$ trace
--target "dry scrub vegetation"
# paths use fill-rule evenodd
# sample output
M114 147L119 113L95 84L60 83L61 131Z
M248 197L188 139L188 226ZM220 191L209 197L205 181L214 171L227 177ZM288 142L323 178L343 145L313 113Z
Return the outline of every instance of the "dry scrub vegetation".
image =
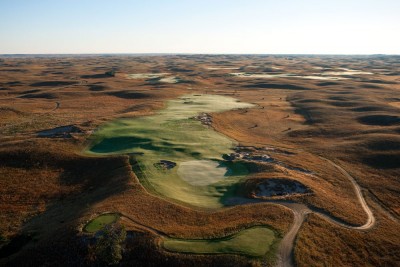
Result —
M371 229L364 231L348 230L334 225L317 215L310 214L301 228L295 244L295 261L297 266L395 266L398 262L400 237L398 233L400 212L400 119L399 106L400 58L383 56L353 57L217 56L183 56L121 56L0 58L0 205L1 265L63 265L93 264L87 238L79 231L90 218L104 212L118 212L131 219L121 221L129 232L121 265L220 266L248 266L260 264L258 260L234 255L193 255L167 252L160 247L158 233L181 238L201 238L222 237L252 225L267 224L283 235L287 232L293 219L291 211L279 205L264 203L230 207L219 210L193 209L150 194L141 185L132 170L127 156L89 157L81 154L92 131L105 122L115 118L149 115L163 107L166 100L190 93L229 95L242 101L256 104L255 108L212 114L213 128L245 146L274 148L266 153L282 164L262 163L248 178L257 180L284 177L296 180L311 189L312 194L293 199L349 224L359 225L365 222L366 216L355 196L354 189L344 175L319 156L335 161L356 178L375 214L378 223ZM344 80L326 80L321 73L336 71L345 68L375 73L371 75L346 75ZM177 83L168 83L158 79L129 79L127 74L168 73L178 78ZM53 137L38 137L38 132L68 125L77 127L79 132ZM294 73L297 77L240 77L229 74L233 72L268 74ZM6 246L13 240L19 240L14 251ZM116 71L115 77L104 74L112 69Z

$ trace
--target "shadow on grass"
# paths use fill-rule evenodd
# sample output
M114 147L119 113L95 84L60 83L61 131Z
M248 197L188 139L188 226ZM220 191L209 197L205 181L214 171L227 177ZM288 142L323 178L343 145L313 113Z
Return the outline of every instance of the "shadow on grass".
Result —
M367 116L363 116L358 118L358 121L363 124L370 125L383 126L387 126L400 125L400 118L399 116L389 115L371 115Z
M41 150L33 146L6 151L0 151L0 166L28 169L32 168L51 169L63 169L58 182L64 186L69 186L79 188L72 193L56 195L50 195L47 204L46 210L26 221L20 233L5 246L1 250L0 265L15 266L49 266L54 265L79 266L85 263L88 246L81 237L77 236L77 226L80 219L92 206L110 197L121 193L128 189L132 177L129 171L129 163L125 156L101 158L77 156L72 153L65 153L57 151L52 152Z
M309 88L307 88L300 86L288 84L281 84L263 83L255 83L257 84L253 84L244 86L244 87L249 88L253 88L272 89L277 89L294 90L309 90Z
M46 81L44 82L39 82L30 84L30 86L35 87L47 87L60 86L64 86L78 84L78 82L76 81Z

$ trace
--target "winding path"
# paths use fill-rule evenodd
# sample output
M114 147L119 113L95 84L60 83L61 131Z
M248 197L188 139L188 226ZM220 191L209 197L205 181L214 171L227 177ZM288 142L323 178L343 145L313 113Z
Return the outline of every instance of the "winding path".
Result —
M308 214L313 213L317 214L332 223L351 230L367 230L374 226L376 221L373 213L364 198L360 187L356 181L348 172L338 165L330 160L322 157L321 158L339 170L352 184L356 194L357 198L366 214L367 214L367 219L366 223L360 226L355 226L347 224L327 214L325 214L304 204L277 200L250 199L243 197L234 197L230 198L227 204L229 206L262 203L270 203L283 206L293 211L294 219L291 227L282 240L278 249L277 256L276 267L290 267L294 266L294 249L295 239L299 230ZM166 234L156 229L143 224L126 215L121 215L140 228L151 232L157 235L165 236Z
M333 218L327 215L311 209L306 206L302 204L293 204L277 203L285 206L291 209L294 215L294 220L291 228L282 240L280 245L278 249L276 267L289 267L294 266L293 261L294 250L294 246L295 238L301 226L304 221L307 214L313 212L323 217L332 223L344 227L348 229L357 230L367 230L374 226L376 220L372 211L369 207L364 198L360 187L356 181L348 172L338 165L330 160L322 157L319 157L335 167L351 182L353 186L358 199L362 207L367 215L367 220L365 224L360 226L356 226L348 225Z
M375 223L376 220L372 211L366 202L366 201L362 193L362 191L360 187L354 178L345 170L340 166L328 159L320 157L335 167L346 177L347 177L352 184L356 193L358 199L362 207L367 215L368 216L367 221L364 225L360 226L348 226L342 223L337 223L347 228L357 230L367 230L371 228Z
M291 209L294 215L294 220L291 228L286 234L282 240L278 249L276 266L283 267L293 266L293 262L294 242L298 232L301 226L305 219L306 215L312 212L308 207L302 204L285 204L283 205Z

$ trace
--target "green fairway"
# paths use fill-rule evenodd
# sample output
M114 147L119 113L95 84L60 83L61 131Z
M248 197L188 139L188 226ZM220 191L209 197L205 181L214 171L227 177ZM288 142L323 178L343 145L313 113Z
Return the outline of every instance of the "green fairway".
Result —
M104 214L97 217L92 220L87 224L85 226L83 230L86 232L92 233L96 232L100 230L105 226L112 223L116 222L118 220L119 216L118 214L113 214L109 213L111 214Z
M242 254L258 257L261 257L265 255L271 250L276 238L274 233L271 229L264 227L255 227L246 229L232 236L220 239L213 239L191 240L181 239L165 238L163 242L164 248L170 251L177 252L200 254L219 254L223 253Z
M191 95L167 102L167 107L154 115L137 118L116 120L102 126L93 134L91 144L85 151L90 154L127 154L134 153L138 164L134 165L134 171L146 188L151 191L169 198L195 206L213 208L223 207L224 199L235 194L236 186L247 174L247 170L244 165L225 162L222 158L222 154L231 153L236 143L232 140L218 133L211 128L201 124L201 122L193 118L202 112L220 112L240 108L248 108L254 106L251 104L239 102L233 98L215 95ZM160 168L160 160L167 160L176 163L176 167L168 168Z

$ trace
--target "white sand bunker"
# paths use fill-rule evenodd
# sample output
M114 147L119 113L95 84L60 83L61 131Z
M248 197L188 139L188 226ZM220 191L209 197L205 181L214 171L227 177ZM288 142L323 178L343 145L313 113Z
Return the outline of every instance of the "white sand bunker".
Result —
M297 77L305 79L322 80L346 80L350 78L340 77L325 76L309 75L307 76L295 76Z
M175 77L164 77L166 78L162 78L158 81L164 83L171 83L171 84L175 83L179 83L181 80L179 78Z
M217 182L222 180L228 171L226 167L220 166L219 162L208 160L196 160L192 161L188 161L180 163L177 172L180 178L185 181L191 185L196 186L206 186Z
M128 79L136 79L153 80L156 82L167 83L172 83L170 84L182 82L180 81L182 80L174 76L165 77L171 74L169 73L138 73L136 74L128 74L126 75Z
M337 69L342 71L327 71L320 74L324 76L326 75L341 76L361 75L373 75L373 73L369 72L344 68L339 68Z
M231 73L229 74L236 77L247 78L265 78L269 79L274 78L297 78L306 79L327 80L344 80L349 78L339 77L323 76L311 75L303 76L294 74L286 73L277 74L257 73L249 73L241 72L239 73Z
M169 73L137 73L135 74L127 74L127 78L132 79L154 79L161 78L165 76L169 75Z
M280 198L288 196L307 194L305 193L311 193L311 190L299 182L297 181L286 179L268 179L268 180L257 185L255 192L255 197L262 198L269 198L271 197L276 198Z
M289 77L293 77L296 75L292 74L284 74L286 73L280 74L276 74L258 73L252 73L241 72L237 73L231 73L229 74L236 77L249 78L274 78Z
M240 68L238 67L224 67L213 66L209 67L206 67L206 69L211 70L235 70Z

